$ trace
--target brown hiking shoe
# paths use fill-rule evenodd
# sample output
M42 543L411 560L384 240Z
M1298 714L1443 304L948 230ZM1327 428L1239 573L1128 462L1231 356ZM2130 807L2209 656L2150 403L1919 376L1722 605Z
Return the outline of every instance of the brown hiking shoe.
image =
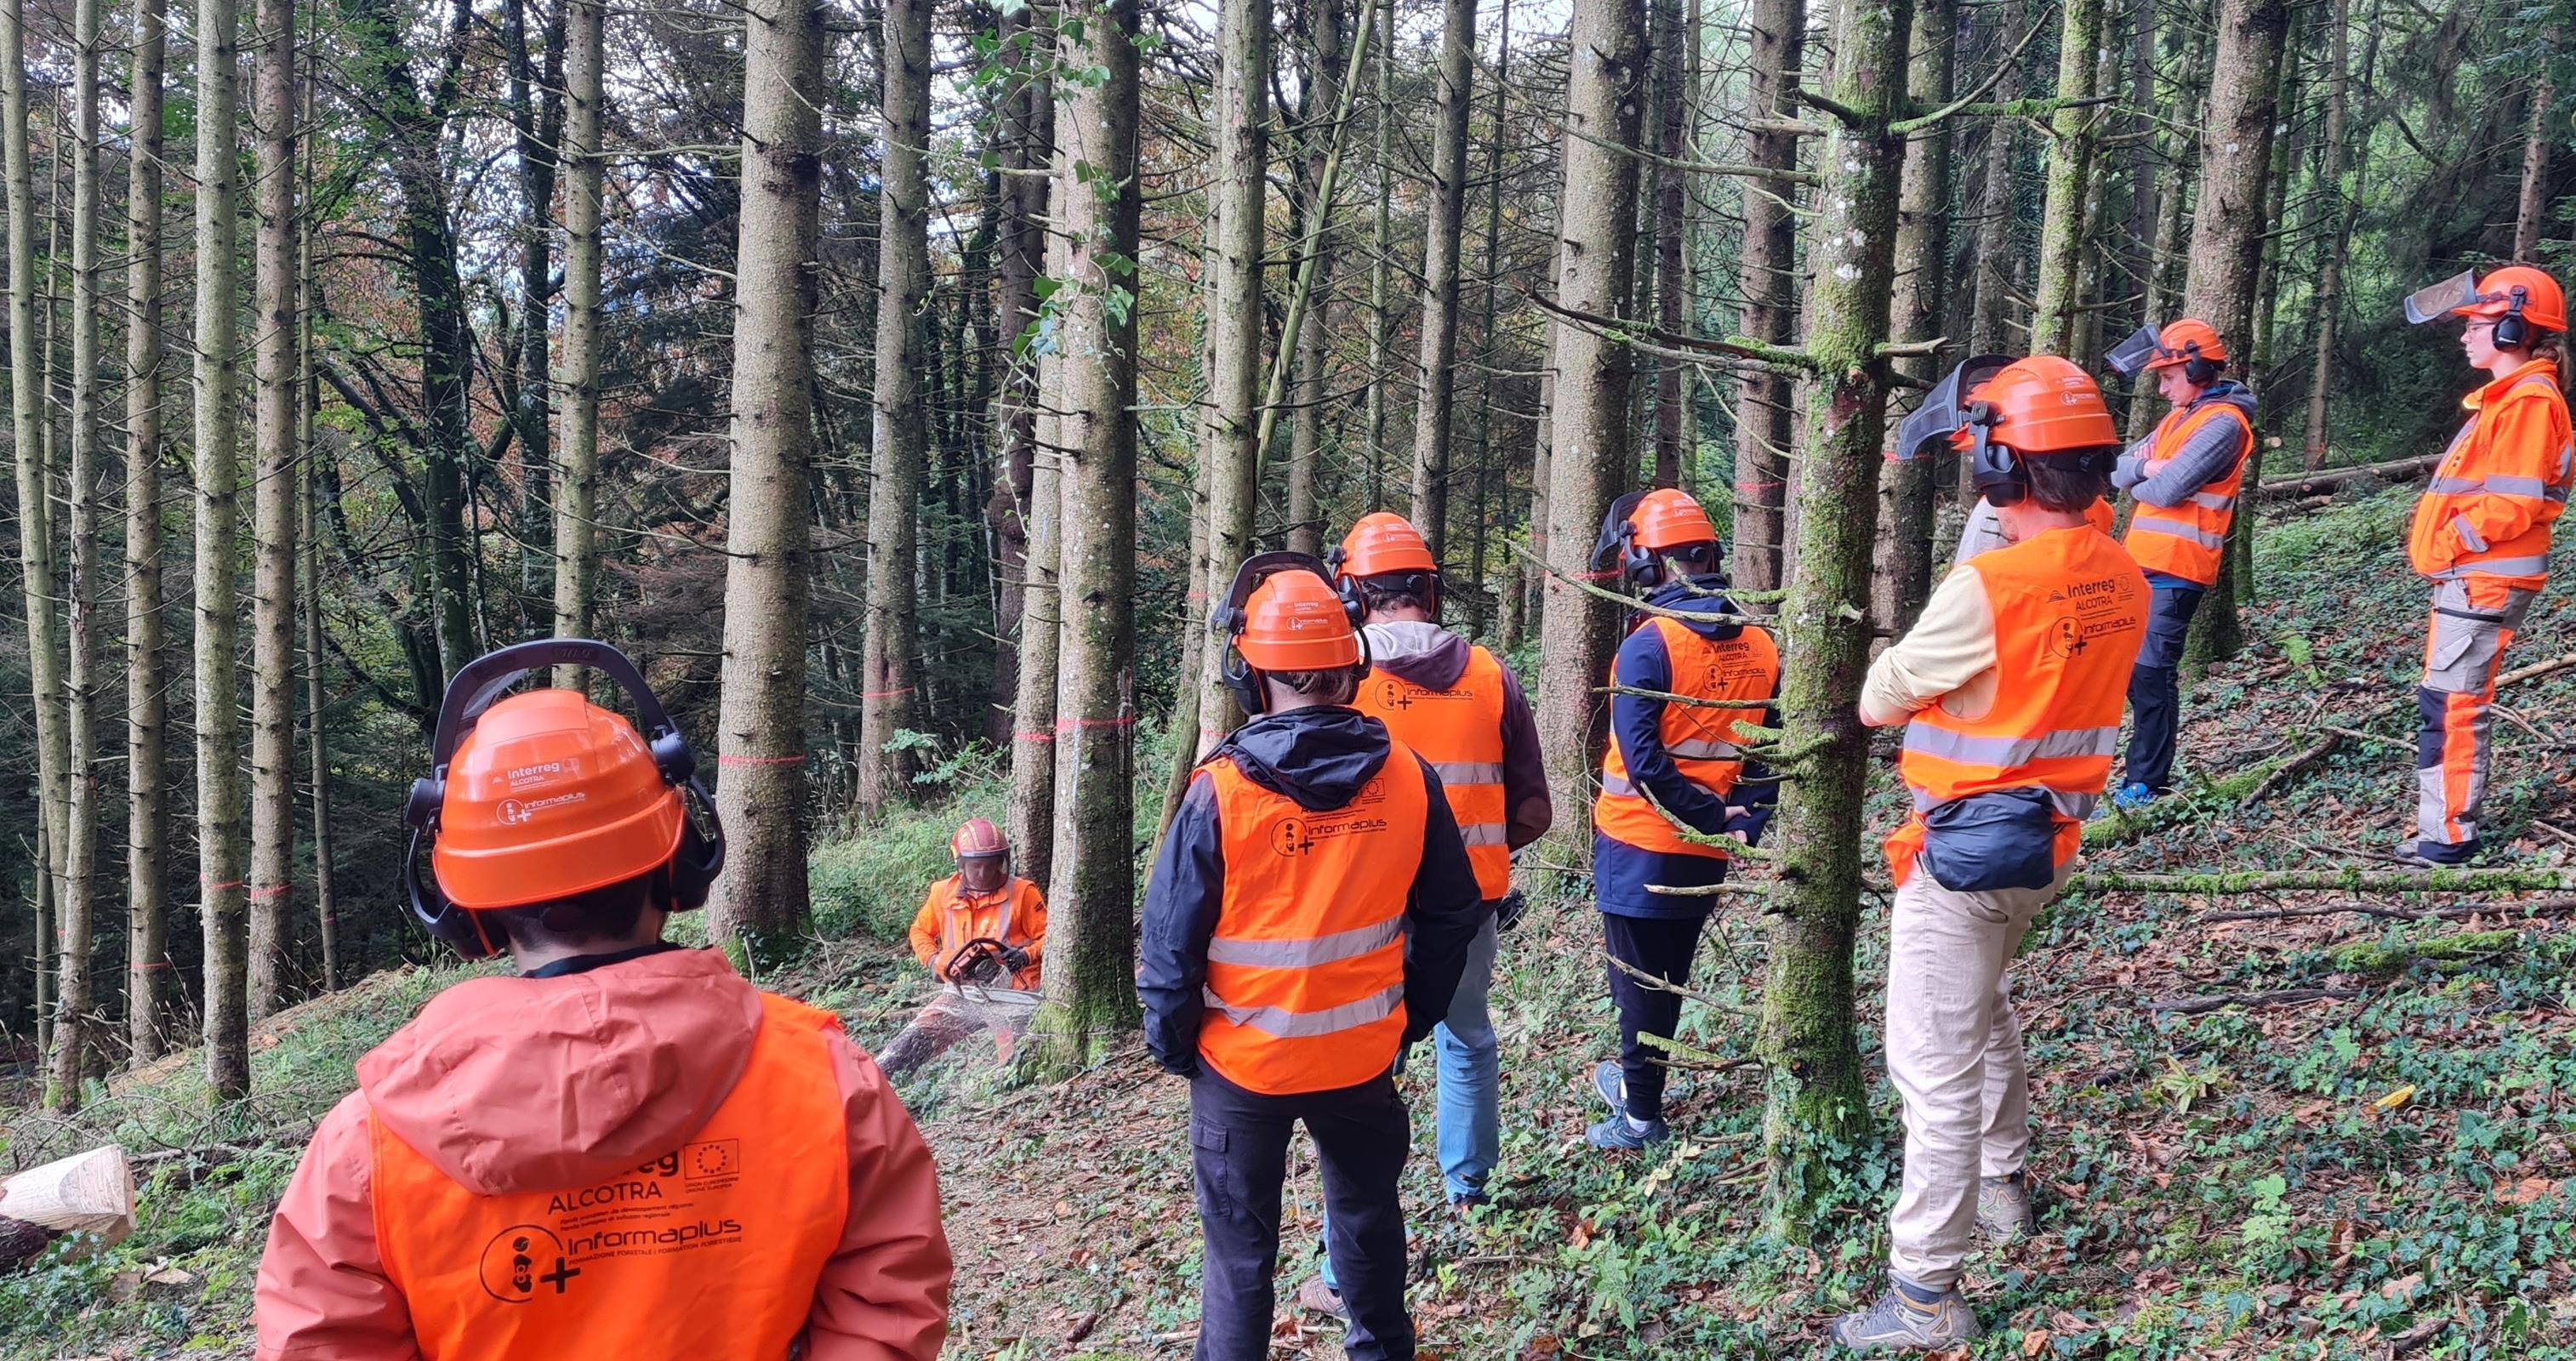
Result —
M1989 1241L1998 1245L2018 1242L2034 1233L2035 1219L2025 1175L2018 1172L2005 1177L1981 1179L1977 1196L1975 1216L1978 1229Z
M1320 1273L1307 1279L1299 1289L1296 1298L1299 1307L1308 1312L1347 1318L1347 1310L1341 1293L1327 1286Z

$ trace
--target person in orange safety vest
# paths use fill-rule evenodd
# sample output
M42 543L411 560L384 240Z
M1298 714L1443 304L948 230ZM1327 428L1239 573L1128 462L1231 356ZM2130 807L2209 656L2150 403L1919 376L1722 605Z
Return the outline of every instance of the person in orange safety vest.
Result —
M1198 764L1154 863L1141 918L1138 980L1148 1049L1165 1070L1191 1078L1189 1138L1203 1237L1199 1361L1263 1361L1271 1347L1282 1190L1291 1135L1302 1122L1315 1143L1346 1320L1345 1352L1359 1361L1404 1361L1417 1351L1403 1292L1409 1263L1398 1181L1409 1143L1409 1119L1392 1080L1399 1055L1448 1015L1471 942L1489 913L1435 768L1351 703L1369 667L1359 633L1321 560L1280 552L1247 559L1216 616L1226 680L1250 718Z
M877 1056L882 1071L898 1079L979 1030L991 1029L1001 1059L1011 1058L1020 1029L1035 1012L1047 910L1037 885L1011 873L1008 842L989 820L976 816L960 826L950 842L957 873L933 883L910 928L909 939L916 957L942 986Z
M2123 545L2147 575L2152 591L2150 626L2127 692L2133 723L2123 781L2111 799L2116 806L2135 811L2170 791L2179 721L2179 670L2188 628L2205 592L2217 582L2244 474L2254 448L2255 393L2222 375L2229 358L2223 340L2207 323L2187 316L2158 330L2143 327L2106 356L2106 363L2125 376L2152 371L2171 411L2116 464L2112 482L2137 502Z
M1886 840L1894 882L1886 1012L1886 1064L1903 1101L1906 1141L1902 1187L1890 1224L1890 1288L1868 1309L1835 1322L1834 1339L1861 1350L1934 1350L1955 1346L1981 1331L1957 1284L1974 1227L2004 1239L2026 1233L2032 1220L2023 1164L2030 1140L2027 1073L2006 970L2035 914L2061 891L2081 845L2082 824L2108 784L2128 678L2147 629L2150 590L2131 555L2087 520L2086 510L2103 492L2120 441L2093 379L2061 357L2016 360L1972 359L1943 380L1899 431L1900 457L1939 441L1964 449L1982 497L1995 506L2012 544L1981 554L1943 579L1912 629L1871 664L1858 708L1864 724L1907 727L1900 767L1914 810Z
M1595 570L1612 567L1641 600L1610 666L1610 729L1592 810L1594 892L1609 957L1608 984L1619 1019L1619 1057L1596 1066L1591 1082L1608 1115L1587 1129L1588 1142L1606 1149L1640 1149L1669 1136L1662 1112L1668 1057L1647 1040L1676 1033L1682 997L1643 978L1685 985L1714 898L1656 891L1717 885L1732 863L1727 846L1758 839L1776 801L1777 786L1759 762L1745 758L1741 725L1767 725L1780 677L1779 651L1767 629L1742 622L1725 596L1724 549L1706 511L1683 491L1660 489L1622 496L1611 505L1591 559Z
M2519 264L2453 278L2408 297L2404 311L2412 323L2462 316L2465 358L2489 380L2462 401L2468 414L2416 504L2407 541L2410 563L2434 588L2419 701L2417 832L2405 849L2416 859L2442 865L2462 864L2477 855L2489 774L2494 685L2501 658L2547 578L2553 526L2565 508L2575 459L2559 366L2567 323L2563 289L2543 270Z
M404 876L415 916L469 960L508 954L516 975L474 977L450 987L357 1065L358 1087L323 1119L275 1212L255 1283L256 1361L549 1361L571 1353L764 1361L795 1354L813 1361L934 1361L944 1344L952 1268L931 1155L901 1103L831 1014L754 988L714 949L685 949L662 938L668 914L700 908L724 859L724 840L685 739L627 658L594 641L546 640L503 649L460 669L439 712L431 776L414 784ZM626 690L645 731L574 689L505 690L557 666L591 666Z

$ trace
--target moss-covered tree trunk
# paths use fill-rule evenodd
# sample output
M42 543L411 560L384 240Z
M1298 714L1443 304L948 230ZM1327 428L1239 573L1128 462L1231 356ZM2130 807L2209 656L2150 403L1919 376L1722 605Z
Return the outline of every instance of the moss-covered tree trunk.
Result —
M2250 346L2255 334L2260 269L2267 229L2275 116L2281 88L2281 62L2289 15L2287 0L2220 0L2201 163L2202 185L2194 217L2183 311L2208 322L2231 347ZM2242 628L2235 597L2240 550L2233 542L2221 561L2221 575L2196 614L2183 661L2186 674L2198 674L2210 663L2234 655L2242 646ZM2239 514L2235 533L2249 533L2255 516ZM2245 493L2249 506L2253 488L2251 476Z
M1592 329L1560 318L1552 327L1554 384L1545 552L1552 572L1545 584L1536 708L1550 786L1572 801L1587 787L1605 708L1592 690L1604 679L1615 637L1613 617L1605 602L1572 583L1588 574L1588 553L1609 504L1637 471L1633 440L1634 367L1629 347ZM1648 73L1642 0L1580 0L1574 9L1566 121L1572 133L1562 145L1563 183L1553 285L1560 306L1596 316L1618 316L1632 301L1638 161L1616 148L1634 148L1640 133ZM1565 837L1579 836L1580 818L1559 820Z
M1136 0L1073 0L1066 9L1059 58L1067 69L1094 72L1100 78L1080 82L1057 124L1063 174L1057 185L1058 227L1067 239L1060 426L1064 489L1060 587L1065 608L1057 711L1057 817L1042 1009L1032 1024L1032 1060L1056 1074L1079 1068L1135 1026L1135 866L1132 838L1137 436L1135 423L1138 92Z
M1946 121L1917 134L1907 145L1899 195L1893 335L1914 344L1938 338L1947 303L1951 181L1951 131ZM1934 459L1910 458L1884 468L1871 614L1880 628L1899 632L1911 625L1928 596L1934 553ZM1911 88L1918 101L1939 105L1952 96L1957 0L1920 0L1913 19ZM1936 380L1956 346L1898 362L1904 371L1922 382Z
M1870 637L1867 613L1879 467L1889 382L1880 349L1888 336L1904 137L1889 128L1905 109L1911 0L1845 0L1836 20L1836 70L1829 97L1844 111L1825 148L1807 346L1816 371L1807 408L1797 494L1806 511L1782 622L1789 635L1781 699L1784 748L1809 754L1791 765L1773 843L1780 857L1759 1047L1769 1075L1764 1136L1774 1224L1785 1233L1802 1237L1816 1227L1837 1179L1836 1166L1871 1125L1854 1024L1853 951L1859 913L1867 739L1856 712Z
M2068 354L2082 297L2080 262L2084 255L2086 194L2095 108L2060 106L2053 114L2048 147L2034 317L2029 349L2035 353ZM2067 0L2062 10L2056 97L2069 101L2088 99L2093 95L2105 0Z

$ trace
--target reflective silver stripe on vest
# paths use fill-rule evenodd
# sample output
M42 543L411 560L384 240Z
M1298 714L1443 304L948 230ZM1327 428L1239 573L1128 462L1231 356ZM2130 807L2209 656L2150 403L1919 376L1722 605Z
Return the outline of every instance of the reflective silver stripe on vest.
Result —
M1499 785L1504 782L1504 768L1501 762L1433 762L1432 769L1445 786Z
M2073 793L2052 789L2048 791L2053 808L2060 814L2078 821L2084 821L2090 818L2099 801L2099 794ZM1927 813L1943 803L1954 801L1939 799L1918 788L1910 790L1914 810L1919 813Z
M1602 778L1601 785L1603 792L1608 795L1622 797L1633 797L1638 793L1632 781L1623 775L1605 773Z
M1464 823L1459 826L1461 841L1467 846L1507 846L1507 828L1502 823Z
M1399 983L1376 995L1315 1012L1294 1012L1278 1007L1235 1007L1224 1002L1212 988L1203 988L1203 1003L1236 1024L1279 1038L1316 1038L1362 1027L1390 1017L1403 999L1404 987Z
M1673 758L1703 760L1731 760L1741 758L1741 749L1733 743L1712 739L1690 739L1667 744L1666 751Z
M2108 757L2117 750L2119 726L2062 729L2029 738L2015 738L1966 735L1918 722L1907 725L1905 751L1961 762L2011 769L2039 759L2093 756Z
M2132 518L2131 532L2166 535L2187 540L2206 548L2219 549L2224 547L2225 535L2206 532L2184 522L2161 517L2141 514Z
M2196 505L2204 509L2219 512L2231 512L2237 498L2232 495L2203 491L2193 493L2190 499Z
M2485 493L2532 498L2542 498L2551 495L2552 488L2544 479L2519 475L2493 474L2482 478L2434 477L2428 484L2428 491L2437 494L2464 494Z
M1288 939L1266 939L1213 937L1207 951L1208 962L1262 968L1288 968L1313 967L1366 955L1396 942L1401 936L1401 917L1386 922L1312 938Z
M2456 565L2431 574L2429 579L2440 581L2457 580L2472 576L2526 576L2547 575L2548 559L2544 556L2487 559L2476 563Z

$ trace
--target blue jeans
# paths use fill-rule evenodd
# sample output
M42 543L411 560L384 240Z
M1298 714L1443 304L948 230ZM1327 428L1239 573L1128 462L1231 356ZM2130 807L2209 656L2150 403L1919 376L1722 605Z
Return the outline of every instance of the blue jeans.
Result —
M1434 1028L1437 1086L1436 1146L1450 1200L1480 1195L1499 1158L1499 1046L1490 1020L1489 999L1498 943L1496 921L1490 912L1469 945L1466 964L1446 1019ZM1320 1273L1327 1287L1340 1289L1328 1253ZM1329 1214L1323 1233L1329 1242Z

